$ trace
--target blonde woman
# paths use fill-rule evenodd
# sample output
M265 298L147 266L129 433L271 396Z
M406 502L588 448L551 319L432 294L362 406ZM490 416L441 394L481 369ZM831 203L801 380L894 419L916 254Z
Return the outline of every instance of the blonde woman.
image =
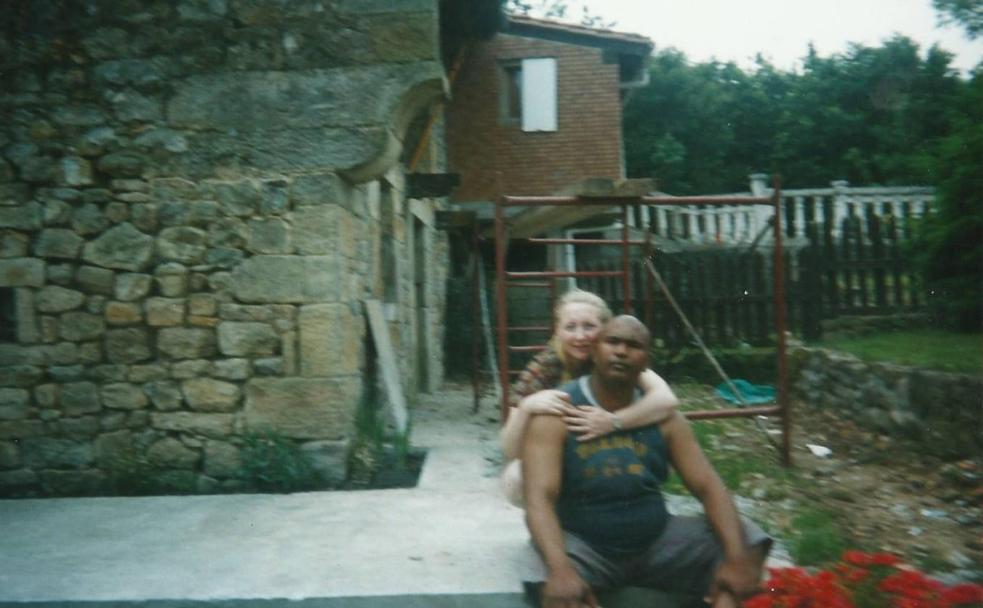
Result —
M600 329L613 315L603 299L591 292L576 289L561 295L554 308L554 333L546 348L535 356L522 372L510 391L510 413L499 435L506 463L502 478L505 493L512 503L521 506L521 471L518 460L526 428L532 415L560 415L570 431L583 441L600 437L617 430L641 427L661 422L672 414L679 402L667 383L649 368L639 378L640 397L628 407L613 415L601 408L571 406L567 394L554 389L567 381L589 373L592 369L591 352Z

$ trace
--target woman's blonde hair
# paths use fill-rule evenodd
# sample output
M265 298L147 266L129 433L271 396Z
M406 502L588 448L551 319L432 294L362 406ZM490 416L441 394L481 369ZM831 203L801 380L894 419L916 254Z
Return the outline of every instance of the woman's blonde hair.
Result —
M602 323L607 322L612 316L612 312L604 299L592 292L575 288L563 294L557 301L553 311L554 321L558 323L561 309L568 304L585 304L593 306L599 310Z

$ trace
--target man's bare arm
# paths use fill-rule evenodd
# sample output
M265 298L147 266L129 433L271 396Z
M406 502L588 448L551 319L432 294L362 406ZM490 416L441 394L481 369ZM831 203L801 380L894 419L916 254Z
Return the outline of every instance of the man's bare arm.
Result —
M660 427L668 444L672 464L689 490L702 502L705 513L720 541L724 551L724 560L718 573L726 572L726 580L721 582L738 597L743 598L757 591L760 575L759 559L748 550L737 510L727 489L701 449L688 423L682 415L678 413Z
M542 591L543 606L596 606L595 601L589 587L578 574L566 553L563 533L555 508L561 487L564 444L567 431L561 419L553 416L535 416L529 421L521 457L526 508L526 522L533 540L539 550L548 571L548 577Z

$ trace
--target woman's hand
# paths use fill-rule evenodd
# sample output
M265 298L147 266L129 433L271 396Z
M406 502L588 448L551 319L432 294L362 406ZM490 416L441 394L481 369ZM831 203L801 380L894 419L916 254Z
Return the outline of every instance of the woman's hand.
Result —
M614 415L600 407L584 406L569 406L564 410L563 420L569 431L577 435L578 441L588 441L608 434L614 431Z
M526 396L517 405L531 415L539 415L541 414L563 416L570 407L569 394L558 390L551 389L545 390Z

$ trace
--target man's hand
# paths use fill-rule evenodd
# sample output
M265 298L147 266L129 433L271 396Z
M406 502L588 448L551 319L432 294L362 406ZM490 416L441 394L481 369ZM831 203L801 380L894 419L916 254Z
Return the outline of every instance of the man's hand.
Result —
M519 402L519 407L526 411L529 415L541 415L541 414L562 416L570 407L569 395L565 392L553 389L547 389L527 396Z
M760 592L761 569L757 560L750 554L737 558L725 559L718 568L710 589L710 598L714 599L720 591L727 591L742 600Z
M599 407L585 406L569 406L564 410L563 420L569 431L577 435L578 441L587 441L604 436L614 431L613 414Z
M549 573L549 577L542 588L542 608L582 608L586 606L593 608L598 608L597 602L591 589L575 570L571 568Z

